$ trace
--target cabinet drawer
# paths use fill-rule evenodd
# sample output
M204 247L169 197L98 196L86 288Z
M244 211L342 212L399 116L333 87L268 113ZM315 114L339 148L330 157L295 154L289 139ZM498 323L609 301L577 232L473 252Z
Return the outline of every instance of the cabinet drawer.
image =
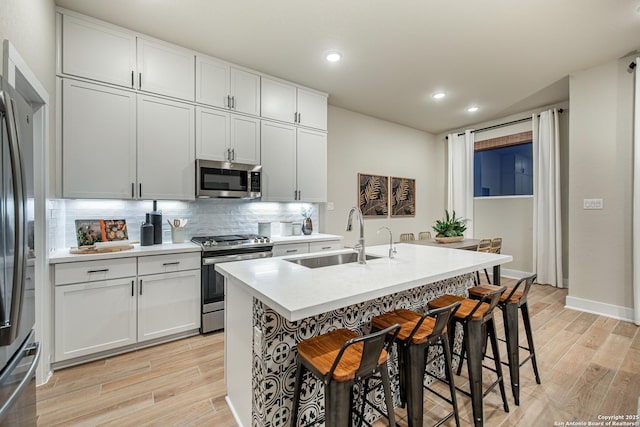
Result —
M309 247L308 243L294 243L296 244L275 245L273 248L273 256L276 257L280 256L293 255L304 254L309 252Z
M199 252L195 253L185 253L161 255L138 257L138 273L140 276L144 275L155 274L188 270L200 269L201 263L201 257Z
M86 261L59 264L55 266L55 285L62 285L74 283L100 281L127 277L136 276L136 257L130 258L122 258L106 260Z
M309 242L309 253L325 251L341 249L342 246L339 241L323 241L319 242Z

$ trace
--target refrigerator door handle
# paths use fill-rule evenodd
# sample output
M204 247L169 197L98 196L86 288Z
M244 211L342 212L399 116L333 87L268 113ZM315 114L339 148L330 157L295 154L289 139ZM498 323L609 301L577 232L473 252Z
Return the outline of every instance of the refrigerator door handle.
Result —
M18 325L21 314L22 303L24 292L24 279L26 266L24 209L25 203L24 176L18 138L15 114L15 106L13 101L6 92L0 92L0 106L6 113L6 123L9 146L9 153L11 165L14 196L14 209L16 233L16 238L14 244L15 264L13 280L11 306L9 314L8 324L0 327L0 345L8 345L14 341L18 333Z
M1 420L10 409L14 403L20 396L23 390L29 383L34 374L39 361L41 351L41 347L39 342L29 344L29 338L27 342L20 352L22 357L15 357L11 364L6 367L5 371L0 379L0 383L10 376L24 357L34 356L29 368L21 379L18 385L14 391L0 407L0 418Z

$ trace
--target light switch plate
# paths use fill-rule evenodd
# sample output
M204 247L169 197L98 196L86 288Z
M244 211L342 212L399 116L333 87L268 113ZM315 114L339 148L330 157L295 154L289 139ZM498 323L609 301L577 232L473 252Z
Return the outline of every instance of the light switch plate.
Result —
M334 203L332 202L327 202L327 210L330 211L334 210Z
M603 209L603 199L599 198L595 198L593 199L583 199L583 209L588 210Z

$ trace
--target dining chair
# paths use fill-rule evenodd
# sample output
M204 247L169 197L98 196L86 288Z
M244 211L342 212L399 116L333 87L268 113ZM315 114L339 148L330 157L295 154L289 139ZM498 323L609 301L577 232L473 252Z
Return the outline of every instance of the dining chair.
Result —
M432 237L431 232L427 231L422 231L424 232L420 232L419 235L418 239L421 240L430 240Z
M412 233L402 233L400 236L400 241L411 241L416 240L415 237L416 236Z
M492 239L490 239L484 238L479 241L476 250L479 252L484 252L488 253L490 252ZM480 283L480 278L479 271L476 271L476 284L479 285ZM487 270L485 269L484 271L488 282L491 283L488 274Z

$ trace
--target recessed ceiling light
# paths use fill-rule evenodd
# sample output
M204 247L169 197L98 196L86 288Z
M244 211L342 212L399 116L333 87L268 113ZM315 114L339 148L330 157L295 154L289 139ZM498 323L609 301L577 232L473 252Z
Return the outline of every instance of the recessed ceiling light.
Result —
M341 60L342 58L342 54L336 51L330 51L332 52L328 52L325 57L327 61L332 62L336 62Z
M471 113L475 112L479 110L479 107L475 106L472 106L467 108L467 112Z
M432 97L435 99L441 99L445 97L447 93L439 91L441 92L436 92L432 94Z

